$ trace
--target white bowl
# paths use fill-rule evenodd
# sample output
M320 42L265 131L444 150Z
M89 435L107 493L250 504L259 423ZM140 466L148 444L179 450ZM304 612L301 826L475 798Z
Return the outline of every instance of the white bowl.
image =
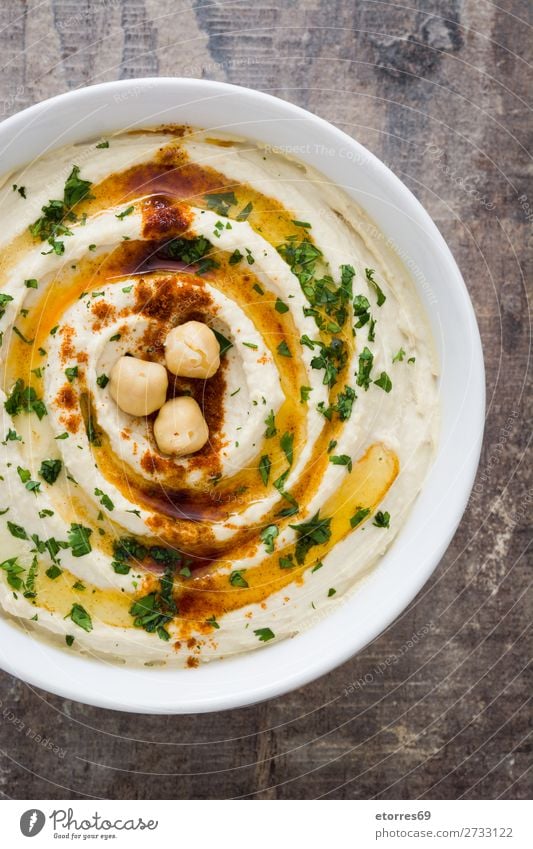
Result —
M81 89L47 100L5 120L0 126L1 172L26 164L49 149L106 135L113 131L170 122L230 131L289 149L347 191L369 214L410 268L431 322L441 366L440 391L442 419L438 454L406 524L396 541L374 571L346 603L302 635L233 659L201 665L198 669L128 668L74 655L32 637L0 617L0 662L4 669L29 683L68 698L108 708L147 713L191 713L232 708L271 698L303 685L343 663L375 637L402 612L433 572L456 530L470 494L479 458L484 422L484 368L478 328L466 287L449 249L426 211L397 177L364 147L330 124L300 108L263 93L218 82L173 78L116 81Z

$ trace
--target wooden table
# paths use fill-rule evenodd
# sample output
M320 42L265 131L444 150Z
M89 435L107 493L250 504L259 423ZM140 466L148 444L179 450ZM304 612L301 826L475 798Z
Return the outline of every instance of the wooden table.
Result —
M104 711L51 696L1 674L1 791L9 798L208 798L254 796L261 798L522 798L527 796L528 691L524 669L527 659L526 550L531 503L526 462L526 372L530 333L525 285L527 240L533 207L533 194L527 184L528 110L526 106L527 0L398 2L377 0L276 0L265 2L166 0L4 0L1 41L0 114L5 116L49 96L95 82L148 75L205 77L256 87L306 107L351 134L382 158L421 200L439 226L458 260L475 306L483 339L487 374L487 427L482 462L473 496L457 535L431 581L397 622L364 651L336 671L297 692L256 707L206 716L146 717Z

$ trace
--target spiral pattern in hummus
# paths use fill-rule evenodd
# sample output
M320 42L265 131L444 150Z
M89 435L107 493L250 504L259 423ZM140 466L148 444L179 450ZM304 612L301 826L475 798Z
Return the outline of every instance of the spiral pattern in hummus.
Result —
M381 557L399 531L432 459L437 413L436 386L430 334L411 280L386 239L346 196L317 173L278 152L243 140L182 127L119 135L55 152L5 178L0 194L2 241L0 312L3 428L0 456L0 598L3 610L43 636L66 641L68 648L110 654L134 662L170 661L190 666L296 634L341 600ZM192 319L213 328L220 343L221 367L209 380L169 376L168 399L190 394L199 403L210 431L207 445L189 456L173 457L159 451L153 432L154 415L136 418L121 411L109 393L109 374L118 357L129 355L165 365L164 342L170 330Z

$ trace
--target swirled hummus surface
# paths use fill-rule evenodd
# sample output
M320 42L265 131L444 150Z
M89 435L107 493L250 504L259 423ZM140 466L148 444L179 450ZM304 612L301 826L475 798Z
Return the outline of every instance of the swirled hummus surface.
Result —
M108 654L132 663L167 662L185 666L254 649L298 633L336 607L383 555L401 528L431 464L438 416L436 379L430 332L411 279L385 238L345 194L307 166L249 141L186 128L168 127L113 136L57 150L5 178L0 193L0 336L2 430L0 434L0 601L5 613L39 635L62 643L66 649ZM210 435L202 450L181 458L162 454L153 438L153 415L136 418L121 411L109 393L109 372L124 354L165 365L164 342L171 328L192 320L205 323L218 334L222 366L207 380L169 376L168 399L190 394L201 406Z

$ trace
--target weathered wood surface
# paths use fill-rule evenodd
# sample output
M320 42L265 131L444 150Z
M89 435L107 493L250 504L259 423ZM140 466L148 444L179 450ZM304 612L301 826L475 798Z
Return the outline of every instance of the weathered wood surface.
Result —
M527 658L526 550L532 497L524 454L529 436L525 406L530 325L525 287L527 248L533 197L527 185L529 110L527 104L528 0L396 2L377 0L273 0L266 2L219 0L2 0L0 114L7 115L48 96L94 82L147 75L183 75L225 80L269 91L308 108L344 129L385 160L426 205L456 255L473 299L484 342L488 395L486 439L476 489L459 531L431 582L399 620L367 649L339 669L306 688L257 707L208 716L140 717L95 709L37 692L4 674L1 678L0 726L2 757L0 788L7 797L210 798L214 797L517 798L527 797L528 690L524 670ZM56 755L35 740L40 734L62 750ZM404 648L415 633L423 634L410 649Z

